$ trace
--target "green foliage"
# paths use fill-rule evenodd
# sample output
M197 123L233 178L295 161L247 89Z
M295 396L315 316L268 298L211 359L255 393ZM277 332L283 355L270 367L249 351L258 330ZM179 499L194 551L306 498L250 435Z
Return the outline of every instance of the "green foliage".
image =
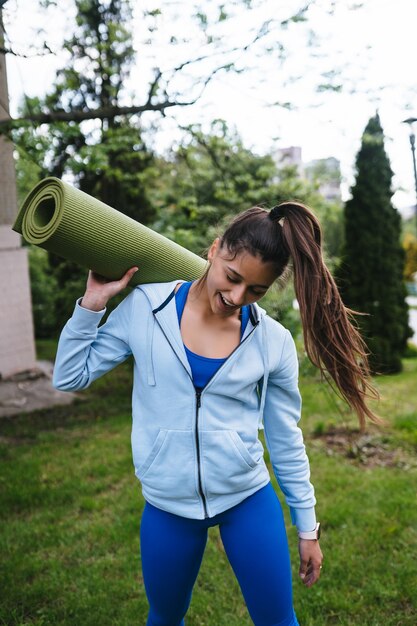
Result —
M359 325L370 350L370 362L374 372L398 372L401 368L401 358L404 353L411 332L408 326L408 310L405 300L406 292L403 279L404 254L400 241L401 219L391 202L392 191L391 187L392 171L384 147L384 137L378 114L369 121L362 138L362 144L356 160L357 173L351 199L345 205L345 245L343 259L338 271L339 284L346 304L351 308L367 315L358 317Z
M416 233L417 220L417 216L415 215L413 216L402 220L402 233L404 237L408 234L409 234L415 237Z
M262 308L264 308L271 317L277 320L287 328L298 342L302 344L302 329L300 316L298 308L294 308L295 296L294 288L292 280L285 285L274 285L260 301L259 303Z
M50 268L48 261L48 256L46 251L38 247L29 246L29 265L33 316L35 331L35 335L37 339L44 338L50 338L56 331L55 301L57 296L57 283L56 278Z
M313 207L315 212L319 216L324 234L324 246L330 268L339 262L343 246L344 234L343 207L341 201L336 199L332 201L323 202L319 197ZM319 159L305 167L305 171L306 175L313 185L313 188L319 191L321 187L330 185L336 189L340 188L341 178L339 162L335 158Z
M408 342L407 347L405 351L405 355L403 355L407 358L416 358L417 360L417 346L410 342Z
M226 221L233 215L254 204L271 203L274 195L273 180L277 172L271 156L258 156L243 146L240 137L228 128L225 122L217 120L212 123L210 134L204 134L201 128L189 128L182 143L177 150L169 155L168 160L160 164L161 174L159 184L153 195L155 204L158 208L158 219L155 225L158 231L175 238L178 234L183 237L184 230L194 233L194 242L190 241L191 249L200 252L208 246Z
M19 206L21 205L25 197L38 182L43 178L49 175L45 157L51 143L51 139L46 131L45 127L40 127L36 128L31 125L21 125L12 132L12 136L17 154L16 169L16 176L18 199ZM23 110L34 112L39 112L42 105L39 98L27 98Z
M85 192L116 208L130 217L147 225L155 216L155 212L149 197L149 191L157 177L158 172L154 164L154 158L143 141L140 134L130 122L121 121L102 131L100 143L92 145L84 145L80 150L71 160L71 169L78 179L80 188Z

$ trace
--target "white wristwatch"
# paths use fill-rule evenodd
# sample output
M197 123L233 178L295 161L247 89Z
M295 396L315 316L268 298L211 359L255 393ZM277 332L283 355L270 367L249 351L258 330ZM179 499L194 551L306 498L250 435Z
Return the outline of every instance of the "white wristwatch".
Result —
M311 531L296 531L298 532L298 536L300 539L313 540L318 540L320 537L320 525L319 521L316 525L315 529Z

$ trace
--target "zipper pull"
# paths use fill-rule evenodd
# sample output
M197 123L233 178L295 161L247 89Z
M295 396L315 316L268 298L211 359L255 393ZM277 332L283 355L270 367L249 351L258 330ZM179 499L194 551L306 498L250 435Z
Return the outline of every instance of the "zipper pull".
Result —
M200 408L201 406L201 390L196 390L196 396L197 404L197 408Z

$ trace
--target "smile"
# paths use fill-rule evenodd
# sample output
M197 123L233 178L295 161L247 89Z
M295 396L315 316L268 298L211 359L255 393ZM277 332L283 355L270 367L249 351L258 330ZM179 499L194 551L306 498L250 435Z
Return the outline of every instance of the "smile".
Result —
M224 305L231 308L234 308L235 306L234 304L230 303L225 299L221 293L219 293L221 299Z

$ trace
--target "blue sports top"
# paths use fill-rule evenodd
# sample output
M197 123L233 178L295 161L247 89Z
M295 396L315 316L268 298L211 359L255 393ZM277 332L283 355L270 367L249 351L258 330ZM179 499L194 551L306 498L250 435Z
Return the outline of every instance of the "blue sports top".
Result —
M198 390L203 388L226 360L228 358L210 358L199 355L191 351L184 345L185 351L191 368L194 384ZM186 300L193 281L182 283L175 296L179 324L180 324ZM249 306L244 306L241 310L241 339L249 319Z

